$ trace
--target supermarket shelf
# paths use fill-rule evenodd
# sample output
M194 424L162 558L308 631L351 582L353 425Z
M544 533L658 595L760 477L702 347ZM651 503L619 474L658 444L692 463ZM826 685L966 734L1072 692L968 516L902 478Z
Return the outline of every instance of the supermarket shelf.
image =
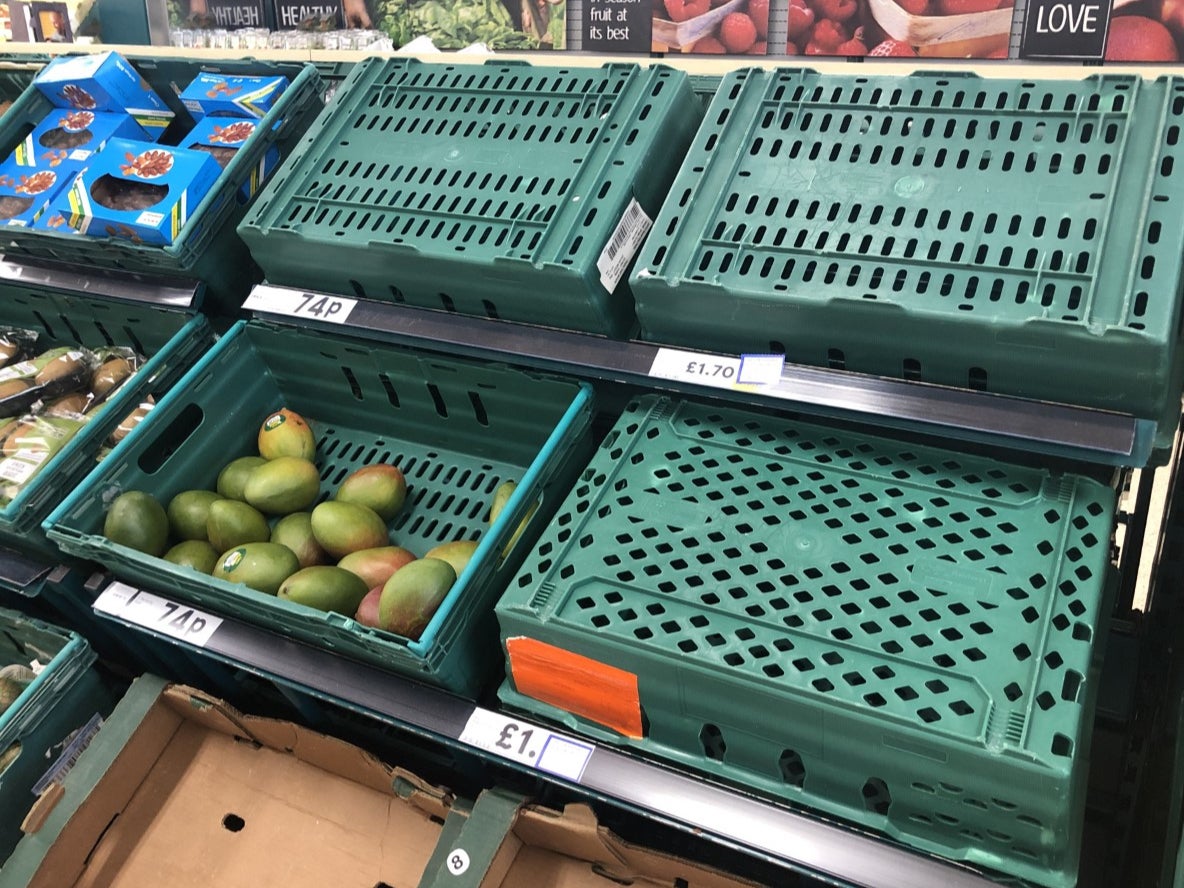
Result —
M160 278L139 274L87 267L65 265L43 260L15 259L0 254L0 281L26 286L45 287L77 294L109 297L180 309L199 307L204 291L203 282L182 278Z
M634 808L719 842L814 876L861 888L984 888L997 884L983 875L951 863L925 857L871 837L830 824L587 741L556 733L518 718L494 713L460 698L230 619L220 618L104 577L95 581L97 615L256 672L268 678L302 688L324 698L383 718L421 735L475 752L493 752L547 779L575 782L587 793ZM487 744L473 743L474 724L484 724L494 738L512 722L515 741L530 730L590 751L580 769L552 769L526 763Z
M27 594L35 594L35 585L50 573L53 566L0 545L0 588Z
M726 392L730 400L766 405L773 399L807 411L919 430L945 438L975 441L1112 465L1145 465L1150 454L1154 423L1118 413L786 363L776 384L757 386L720 385L718 379L659 371L656 362L669 368L671 356L684 356L687 363L738 362L739 357L661 348L657 345L495 320L263 284L255 287L243 306L259 316L281 318L324 330L347 328L352 334L401 342L425 348L513 362L586 377L690 393Z

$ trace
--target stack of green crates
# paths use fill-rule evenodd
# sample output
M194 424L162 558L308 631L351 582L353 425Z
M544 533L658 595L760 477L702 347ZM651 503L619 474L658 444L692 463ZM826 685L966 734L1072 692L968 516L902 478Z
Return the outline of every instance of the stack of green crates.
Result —
M39 673L12 704L0 716L0 784L0 865L7 858L21 837L21 824L36 798L34 790L60 776L110 710L111 701L102 681L92 667L95 657L85 639L70 631L28 618L15 611L0 608L0 667L38 665Z
M333 101L242 222L239 231L270 282L442 310L624 336L637 326L632 301L623 279L631 235L642 213L654 217L703 114L686 74L661 66L612 64L597 68L572 68L494 61L484 64L431 64L400 58L370 58L356 64Z
M886 832L918 848L1057 888L1075 884L1095 688L1090 666L1104 613L1115 502L1113 490L1092 480L760 413L647 395L628 406L496 608L511 669L500 696L505 703L601 739ZM549 678L576 657L585 677L577 689Z
M358 339L251 321L237 324L156 407L149 416L45 522L50 537L67 553L102 564L119 578L321 648L470 695L497 676L497 636L491 606L591 452L591 389L586 384L494 365L444 358ZM368 464L397 464L410 486L407 501L391 525L391 542L421 556L438 544L461 539L481 541L470 562L417 640L360 625L348 614L328 613L208 576L108 541L102 534L106 506L122 491L141 490L167 504L176 493L192 488L214 489L219 470L234 457L254 454L260 423L281 406L308 418L316 436L322 500L329 498L349 472ZM505 480L517 481L517 491L492 526L487 523L492 493ZM522 520L527 522L519 543L509 545Z
M905 76L820 74L806 69L745 70L726 75L630 277L645 338L732 353L784 353L793 362L1119 411L1158 422L1157 448L1169 446L1179 417L1183 362L1179 345L1184 242L1184 182L1174 169L1184 111L1184 78L1096 75L1076 80L1021 81L947 72L922 72Z

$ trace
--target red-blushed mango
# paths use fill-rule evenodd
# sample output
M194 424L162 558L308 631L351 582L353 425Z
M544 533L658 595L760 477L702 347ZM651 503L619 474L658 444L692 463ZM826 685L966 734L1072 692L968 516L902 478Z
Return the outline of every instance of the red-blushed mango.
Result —
M315 454L315 438L309 425L302 416L286 408L282 408L267 417L262 423L257 436L257 444L260 456L268 460L283 456L289 456L312 460Z
M379 604L380 628L413 640L417 640L456 580L456 573L448 562L433 558L424 558L413 562L396 571L384 585Z
M403 506L407 493L407 484L402 471L395 466L381 464L366 466L355 471L344 479L333 498L341 502L351 502L369 507L385 521L390 521Z
M310 512L295 512L279 519L272 529L270 541L287 547L295 553L302 568L327 563L328 556L316 540L312 532Z
M302 569L289 576L280 587L277 594L279 598L288 600L326 612L335 612L348 616L353 616L368 590L366 584L353 573L334 566L319 565Z
M374 628L380 628L379 607L383 586L379 585L370 590L359 605L353 618L360 624Z
M452 566L458 578L462 574L476 550L478 545L478 541L459 540L440 544L425 553L425 558L435 558L446 561Z
M317 499L320 489L320 475L314 463L302 457L279 456L254 469L247 477L243 490L243 496L247 503L264 513L275 515L283 515L308 509Z
M352 552L340 559L337 566L355 573L366 583L368 588L383 585L394 572L416 559L415 555L402 547L392 546L384 546Z
M213 577L235 583L240 583L265 594L275 595L284 581L300 569L295 555L284 546L268 542L256 542L237 546L223 553L212 571Z
M340 559L353 552L383 546L389 543L387 527L383 521L373 510L361 505L330 500L316 506L311 513L311 527L317 542L332 558Z

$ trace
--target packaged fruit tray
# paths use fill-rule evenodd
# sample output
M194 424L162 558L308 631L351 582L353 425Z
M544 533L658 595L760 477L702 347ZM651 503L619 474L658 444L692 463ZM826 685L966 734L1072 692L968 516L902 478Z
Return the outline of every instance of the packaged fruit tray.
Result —
M496 607L511 672L500 692L503 702L600 738L882 830L916 847L1051 886L1072 886L1077 864L1095 683L1088 679L1107 581L1115 494L1095 481L750 412L647 395L627 407Z
M56 762L72 740L78 741L70 751L81 748L96 728L98 720L110 711L111 701L96 672L91 667L96 657L84 638L71 631L28 618L15 611L0 608L0 865L5 861L21 837L21 824L36 798L35 787L46 776L55 776Z
M166 393L214 342L214 333L205 318L182 310L102 297L85 297L46 287L0 283L0 327L13 327L38 333L37 352L53 347L80 346L95 350L111 347L128 347L147 360L103 403L87 413L88 421L9 499L0 499L0 544L58 560L62 554L46 537L40 524L68 493L72 492L92 470L112 435L141 405ZM15 479L4 476L0 481L0 491Z
M121 269L155 275L192 277L206 281L210 304L227 312L237 308L245 296L252 278L250 255L233 230L245 211L238 194L273 145L286 158L322 108L320 76L313 65L247 60L206 61L128 56L128 60L177 116L160 141L171 144L174 130L187 126L192 119L176 92L202 71L229 75L286 76L291 83L269 112L259 121L255 136L237 151L170 245L153 247L115 238L95 238L7 226L2 237L3 253L55 259L72 264ZM0 156L6 156L52 108L48 98L31 86L0 119Z
M1172 170L1184 107L1184 79L1113 75L1040 82L981 78L969 73L921 73L905 76L825 75L802 69L736 71L724 78L668 199L636 261L631 281L645 338L736 353L782 351L796 362L1122 411L1159 422L1159 444L1169 443L1179 412L1182 368L1180 349L1184 187Z
M586 460L590 449L591 391L586 385L497 366L430 357L391 346L252 322L237 324L152 411L148 417L48 519L45 529L64 551L100 563L125 580L349 657L468 694L498 673L493 601ZM166 508L177 494L192 490L214 490L227 463L259 453L261 425L280 409L291 411L312 428L318 477L312 515L333 513L344 481L363 466L397 466L407 483L406 500L385 529L389 542L421 557L438 545L460 540L478 540L477 548L420 635L414 640L355 622L356 602L347 613L327 612L166 561L106 537L108 506L123 494L149 495ZM494 493L507 480L518 486L491 525L487 521ZM341 521L341 536L351 536L356 525Z
M686 74L661 66L612 64L592 70L498 62L481 65L429 64L415 60L371 58L356 64L335 99L253 205L238 230L270 282L464 313L624 336L637 326L625 278L641 211L653 218L703 114Z

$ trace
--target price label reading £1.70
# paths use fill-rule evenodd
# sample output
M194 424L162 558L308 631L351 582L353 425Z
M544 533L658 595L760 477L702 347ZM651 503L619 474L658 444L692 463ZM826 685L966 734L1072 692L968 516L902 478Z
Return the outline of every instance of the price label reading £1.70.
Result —
M113 582L96 599L92 607L96 610L199 647L206 646L214 632L223 623L222 619L184 604L177 603L118 582Z
M357 304L357 300L337 296L320 294L263 284L255 287L242 305L249 310L283 315L300 319L340 324L346 322Z
M461 741L505 758L578 782L594 749L592 744L558 734L520 719L480 708L476 708L459 737Z

